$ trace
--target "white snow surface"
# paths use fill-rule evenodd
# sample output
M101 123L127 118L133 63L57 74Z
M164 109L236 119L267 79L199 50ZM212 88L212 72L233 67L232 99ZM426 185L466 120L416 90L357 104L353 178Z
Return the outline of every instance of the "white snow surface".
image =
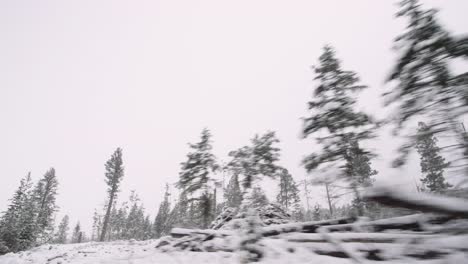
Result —
M55 245L44 245L27 251L16 253L10 253L0 257L0 264L112 264L176 264L191 263L189 264L204 263L221 263L225 264L236 263L240 263L239 253L221 252L194 252L184 251L162 252L155 248L159 241L157 240L149 240L147 241L125 241L103 242L92 242L77 244ZM292 253L287 251L282 241L277 241L270 240L268 247L269 249L264 258L259 263L275 264L284 263L329 263L333 264L350 263L349 259L342 259L331 257L318 255L304 248L298 248Z

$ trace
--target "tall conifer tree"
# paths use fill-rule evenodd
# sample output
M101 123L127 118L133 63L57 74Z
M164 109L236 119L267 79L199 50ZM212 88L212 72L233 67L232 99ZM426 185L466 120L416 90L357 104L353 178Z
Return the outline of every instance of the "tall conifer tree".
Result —
M119 191L120 183L124 175L124 170L122 156L122 152L121 148L117 148L105 165L106 172L105 175L105 181L107 185L108 201L106 211L104 218L102 230L100 236L100 241L104 241L107 235L108 227L113 205Z
M169 186L170 185L166 184L165 195L164 193L164 198L159 207L158 212L155 218L153 225L153 233L155 238L158 238L164 235L166 235L169 230L167 230L167 226L170 214L170 197Z
M349 166L348 150L354 142L369 139L373 137L376 124L370 116L355 109L356 101L354 98L356 92L367 87L364 85L360 84L360 80L356 73L342 69L341 63L336 57L334 49L330 46L325 46L322 54L319 58L319 64L314 67L315 75L315 79L318 84L314 91L314 98L308 104L310 112L310 116L304 119L303 136L306 137L313 135L318 144L322 146L322 151L311 154L304 159L303 163L307 171L310 172L316 169L321 165L327 165L333 167L338 170L333 178L323 179L326 189L329 202L330 213L332 213L332 205L330 197L330 183L339 180L345 180L350 182L353 177L350 173ZM361 148L363 155L371 156L371 153Z
M58 182L55 173L55 169L51 167L38 182L33 192L35 201L37 208L36 230L38 237L39 243L49 242L52 238L52 234L54 223L54 215L57 210L56 199L57 192L58 186Z
M69 219L68 215L65 215L62 219L58 227L57 233L56 234L55 243L63 244L67 243L67 239L69 228Z
M444 177L444 171L449 165L441 155L440 153L440 149L437 145L437 139L426 124L420 121L418 125L419 125L417 137L416 148L420 156L420 162L421 170L423 177L421 180L427 189L432 192L440 192L452 186L448 183L447 183Z
M460 119L468 113L468 71L459 72L451 70L452 63L468 62L468 36L464 35L455 36L445 29L437 18L437 9L424 9L418 0L401 0L400 9L396 15L407 20L407 25L405 29L395 40L395 49L398 53L398 58L387 80L393 84L390 91L384 94L387 104L394 104L398 106L393 120L397 125L395 133L401 132L405 125L416 119L427 119L427 125L435 135L448 132L454 132L459 143L450 149L462 151L465 167L468 160L468 135L460 126ZM406 135L411 139L400 147L401 156L394 161L394 167L403 166L416 141L414 132Z
M236 175L235 173L230 179L230 180L225 190L224 195L226 203L225 205L228 207L237 208L241 205L242 201L242 191L240 188L240 186L237 173Z

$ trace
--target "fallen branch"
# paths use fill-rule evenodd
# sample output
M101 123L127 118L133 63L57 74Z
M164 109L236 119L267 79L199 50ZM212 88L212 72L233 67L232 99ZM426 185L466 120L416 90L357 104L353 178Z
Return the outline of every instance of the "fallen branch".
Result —
M46 260L49 262L55 259L62 258L67 256L67 253L64 254L55 256L48 259Z

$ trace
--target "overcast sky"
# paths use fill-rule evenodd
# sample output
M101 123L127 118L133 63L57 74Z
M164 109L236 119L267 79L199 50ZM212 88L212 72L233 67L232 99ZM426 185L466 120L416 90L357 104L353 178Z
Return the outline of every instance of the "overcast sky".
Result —
M268 0L206 1L182 0L148 1L14 1L0 0L0 211L4 211L21 178L30 170L35 181L49 168L54 166L60 184L58 202L61 215L69 214L73 223L78 220L89 230L93 208L101 208L105 198L104 163L117 147L122 147L126 172L119 200L127 199L130 190L135 189L153 216L163 195L164 183L177 181L180 164L188 151L187 143L197 141L204 126L212 130L215 154L225 161L229 151L246 144L254 134L275 130L281 141L282 155L281 164L289 169L298 182L306 174L300 163L303 156L317 149L311 140L300 140L301 119L306 113L306 103L310 98L313 87L311 66L316 62L325 43L334 45L345 68L355 70L370 88L361 98L365 109L378 113L382 113L380 95L386 74L393 63L392 41L404 26L403 21L394 19L395 1L276 1ZM417 162L402 172L389 170L387 165L396 141L386 136L374 144L381 157L373 163L379 171L378 180L391 178L396 182L413 182L409 175L420 176ZM462 33L468 29L468 1L456 0L424 1L441 9L439 17L451 32ZM314 194L319 202L323 194L320 187Z

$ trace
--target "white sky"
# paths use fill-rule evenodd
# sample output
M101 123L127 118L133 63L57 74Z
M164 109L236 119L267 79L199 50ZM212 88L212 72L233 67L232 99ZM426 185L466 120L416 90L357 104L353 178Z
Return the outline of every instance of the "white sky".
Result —
M165 182L177 181L179 166L188 151L187 142L197 141L202 127L208 127L214 136L214 153L225 159L229 151L246 144L255 133L275 130L282 141L282 164L289 169L298 181L306 174L300 166L301 157L317 149L309 140L299 140L301 124L313 87L311 65L315 64L324 44L332 43L347 69L355 70L371 88L362 97L365 108L375 113L382 111L380 98L384 79L393 62L392 41L402 28L404 22L393 19L396 8L393 1L274 1L270 0L204 1L183 0L147 1L14 1L0 0L0 211L4 210L21 177L31 170L35 181L50 167L55 167L60 182L58 202L61 214L69 214L73 223L79 219L86 228L90 228L93 209L101 206L105 198L104 164L116 147L123 147L126 172L120 199L127 199L130 189L136 189L150 213L154 214L161 199ZM442 9L439 18L454 33L466 32L468 2L460 0L424 1ZM417 162L405 171L391 171L386 168L396 142L387 136L374 145L382 156L374 164L380 172L378 179L391 179L397 182L412 182L408 175L419 174ZM316 198L321 201L322 189L317 188Z

